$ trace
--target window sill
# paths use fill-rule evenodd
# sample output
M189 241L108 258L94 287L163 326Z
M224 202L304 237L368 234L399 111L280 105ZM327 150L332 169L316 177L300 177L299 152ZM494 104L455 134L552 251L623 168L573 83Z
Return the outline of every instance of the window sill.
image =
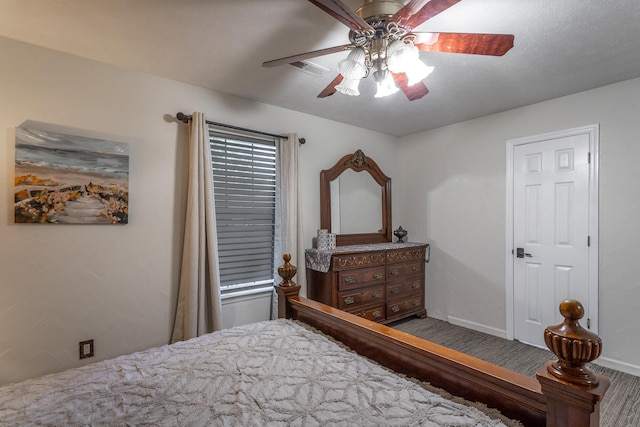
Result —
M254 295L261 294L272 293L274 289L272 285L269 285L264 287L245 290L238 290L225 293L221 294L221 301L232 299Z

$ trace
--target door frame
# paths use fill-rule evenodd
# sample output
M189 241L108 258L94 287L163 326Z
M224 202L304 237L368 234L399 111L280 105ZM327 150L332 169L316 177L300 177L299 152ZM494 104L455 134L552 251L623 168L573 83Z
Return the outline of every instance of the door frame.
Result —
M597 334L599 322L599 292L598 288L599 270L599 232L598 228L599 200L598 190L599 176L599 124L594 124L581 127L520 138L508 140L506 144L506 239L505 251L506 269L505 291L506 297L506 339L514 340L514 269L515 249L513 239L514 234L513 197L514 186L513 184L514 176L513 153L516 146L583 134L587 134L589 138L589 152L591 157L589 167L589 185L588 222L590 241L588 253L589 301L591 326L590 330ZM586 328L586 320L582 319L582 325Z

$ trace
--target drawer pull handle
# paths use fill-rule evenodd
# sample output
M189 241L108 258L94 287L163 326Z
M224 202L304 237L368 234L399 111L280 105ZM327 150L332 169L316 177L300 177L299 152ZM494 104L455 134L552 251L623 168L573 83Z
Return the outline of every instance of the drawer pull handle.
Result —
M415 272L416 272L420 270L420 267L419 266L415 266L411 269Z
M348 305L351 304L353 304L355 301L353 297L349 296L350 297L345 297L344 299L344 303Z
M351 284L355 282L355 279L351 276L349 276L344 279L344 283Z
M400 311L400 307L398 305L394 305L393 307L392 305L392 310L395 314L396 313Z
M364 317L366 316L366 311L364 310L362 310L360 314L363 318Z
M399 270L393 270L389 273L393 276L395 276L399 274Z
M375 273L377 274L374 274L373 278L377 280L384 278L382 277L384 276L380 273Z
M382 315L380 310L376 310L375 312L374 310L373 316L374 318L378 318Z
M413 302L413 306L417 306L420 305L420 300L414 300Z
M381 297L381 293L378 291L376 291L372 294L373 298L379 298Z
M391 294L396 294L400 292L400 289L396 287L397 288L392 288L390 291Z
M418 283L413 283L412 286L413 289L418 289L420 286L420 284Z

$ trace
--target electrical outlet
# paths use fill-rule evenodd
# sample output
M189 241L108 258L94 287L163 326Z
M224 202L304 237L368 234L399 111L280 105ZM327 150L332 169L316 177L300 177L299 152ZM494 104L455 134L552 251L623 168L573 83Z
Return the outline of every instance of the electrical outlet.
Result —
M94 341L92 338L91 340L83 341L79 342L79 359L83 359L95 356L94 355Z

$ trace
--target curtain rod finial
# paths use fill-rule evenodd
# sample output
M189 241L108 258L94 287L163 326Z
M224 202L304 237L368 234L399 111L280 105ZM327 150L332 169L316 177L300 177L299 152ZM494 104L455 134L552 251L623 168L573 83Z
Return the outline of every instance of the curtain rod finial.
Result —
M298 140L301 145L304 145L306 143L306 139L304 138L299 138L299 140Z
M178 120L184 123L188 123L188 122L191 118L192 117L184 114L185 113L179 112L176 115L177 120Z

